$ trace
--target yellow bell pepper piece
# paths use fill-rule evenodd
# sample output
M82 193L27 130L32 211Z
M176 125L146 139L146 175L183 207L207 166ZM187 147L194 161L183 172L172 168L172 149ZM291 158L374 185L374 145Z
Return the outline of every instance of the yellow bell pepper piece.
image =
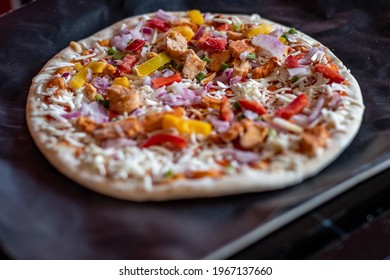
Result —
M271 24L263 23L256 26L252 27L248 30L246 34L248 38L249 38L262 34L268 34L272 32L273 28Z
M77 71L81 70L84 66L79 62L76 62L74 66Z
M87 67L91 69L93 73L103 73L104 70L107 65L108 64L102 61L94 61L89 63L84 67Z
M204 19L203 16L199 10L193 9L195 10L189 10L187 13L189 17L191 22L195 24L200 25L204 23Z
M186 119L172 115L166 114L168 115L164 115L162 120L164 129L175 128L177 129L180 134L191 134L189 133L201 134L207 137L211 132L212 131L212 127L209 123L201 121L189 119Z
M128 78L126 77L117 77L119 78L115 78L113 82L114 85L120 85L124 87L129 88L130 86L130 82Z
M191 40L195 34L191 28L187 26L179 26L171 29L171 30L179 33L184 36L187 41L187 42Z
M148 75L152 73L172 60L166 53L167 52L163 52L139 65L137 65L134 69L137 75L141 77L147 76Z
M76 74L69 82L69 87L74 90L80 89L86 82L86 78L88 74L88 69L87 67L83 67L80 71L76 73Z
M74 90L80 89L81 87L85 85L86 81L86 78L88 74L88 69L89 69L94 73L98 74L103 73L104 70L107 65L107 63L102 61L93 61L84 66L80 63L79 62L75 63L75 69L79 71L78 72L69 82L69 87Z

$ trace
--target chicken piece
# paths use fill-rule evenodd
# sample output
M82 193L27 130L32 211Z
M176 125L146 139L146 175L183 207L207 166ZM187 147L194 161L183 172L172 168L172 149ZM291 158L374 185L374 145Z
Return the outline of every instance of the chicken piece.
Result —
M144 133L148 133L153 131L160 130L164 127L163 126L162 120L163 116L167 114L172 115L179 117L184 117L185 115L185 110L181 107L176 107L171 110L173 111L152 113L147 115L143 117L140 121L141 126Z
M75 52L80 53L84 50L83 49L82 46L78 43L74 41L72 41L72 43L71 41L69 45Z
M72 66L67 66L59 68L56 72L56 74L63 75L65 73L69 73L73 71L74 69L74 67Z
M235 41L245 39L246 37L244 33L231 31L227 31L227 36L229 40L231 40Z
M268 133L268 128L265 127L257 124L253 124L247 128L245 133L240 137L240 145L244 148L248 149L252 149L262 143L263 143Z
M254 52L256 48L251 44L250 40L246 39L242 40L232 41L234 40L229 41L229 50L230 50L233 57L238 59L241 53L246 51L249 52Z
M127 88L120 85L113 85L108 89L107 93L109 101L109 109L119 114L123 114L123 113L132 111L140 106L140 99L138 94L136 90Z
M307 129L301 136L300 145L301 151L305 154L311 157L315 155L318 149L322 147L325 147L327 138L329 137L329 134L325 126L321 125L315 127L311 129Z
M221 140L226 143L230 142L236 139L243 133L245 129L243 124L239 122L236 122L232 124L232 125L229 129L224 132L220 134L220 140Z
M90 83L86 83L85 88L84 86L84 91L85 95L89 100L94 101L96 96L97 89L92 85Z
M134 116L129 118L118 121L102 125L101 127L94 130L93 133L96 139L101 140L124 137L127 138L134 138L138 135L141 130L141 127L138 121Z
M180 18L178 19L177 19L170 21L171 27L175 27L186 26L190 27L194 32L196 32L198 28L197 25L185 19Z
M210 57L211 62L210 63L208 66L208 67L211 71L218 72L221 68L223 63L225 63L229 61L230 59L230 52L229 50L225 50L221 52L216 52L211 54Z
M237 76L246 77L249 72L252 68L248 60L241 61L240 59L234 59L233 64L232 62L233 70L232 77Z
M182 57L186 55L187 49L187 42L185 38L181 33L177 32L169 32L164 39L163 43L163 47L166 51L170 57L175 58L181 59Z
M193 79L203 70L206 65L206 62L200 59L195 53L192 49L191 50L187 50L185 57L185 61L183 67L182 73L184 78Z
M256 68L252 71L252 78L254 79L258 79L268 77L275 69L278 65L277 61L279 60L275 57L272 57L271 59L266 62L263 66L260 66Z
M191 171L186 174L186 177L189 178L193 179L197 179L205 177L219 177L223 175L222 171L217 169L211 169L209 170L201 170Z
M105 67L104 72L103 70L103 75L114 75L116 73L117 69L116 67L110 64L107 64Z
M92 134L94 130L101 126L94 121L94 120L88 117L82 116L76 120L75 127L79 130L85 132L89 134Z
M66 87L65 80L61 77L54 77L54 78L50 80L47 84L47 87L50 88L57 87L57 88L62 90L67 88Z

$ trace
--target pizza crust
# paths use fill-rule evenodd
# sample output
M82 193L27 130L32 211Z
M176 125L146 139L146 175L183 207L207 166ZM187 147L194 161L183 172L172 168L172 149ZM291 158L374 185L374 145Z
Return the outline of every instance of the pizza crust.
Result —
M319 44L326 49L326 53L339 67L342 74L348 79L355 104L349 109L351 113L348 132L335 133L325 149L320 156L316 156L307 160L297 169L292 171L286 170L276 170L271 172L246 168L242 173L216 179L212 178L206 178L195 180L189 179L177 180L167 184L160 184L151 188L145 188L145 183L130 179L123 181L103 176L86 166L79 166L74 156L74 149L65 144L58 144L49 148L46 141L48 137L41 133L39 128L44 118L31 117L38 112L39 101L37 91L44 83L45 74L50 74L52 67L67 60L76 54L71 47L67 47L47 62L41 71L33 81L28 97L26 111L27 124L34 141L40 150L53 166L66 176L80 184L96 192L109 196L125 200L143 201L150 200L160 201L172 199L211 197L252 192L260 192L284 188L301 182L305 179L315 175L337 158L351 142L359 130L364 109L361 91L357 82L340 60L327 48L312 38L299 32L299 35L309 42ZM135 16L119 22L79 42L81 44L88 45L98 40L109 38L125 23L130 25L136 23L139 16ZM282 25L263 19L261 20L278 26ZM176 16L183 16L184 12L175 12ZM248 17L245 15L234 15L240 18Z

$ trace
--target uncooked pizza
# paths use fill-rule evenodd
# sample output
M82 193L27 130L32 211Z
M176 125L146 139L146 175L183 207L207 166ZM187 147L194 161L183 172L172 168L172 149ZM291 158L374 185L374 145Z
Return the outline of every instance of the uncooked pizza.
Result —
M127 18L79 42L73 42L50 60L33 80L28 97L26 115L29 129L36 144L49 161L62 173L80 184L105 195L128 200L161 200L218 196L278 189L296 184L320 171L337 157L353 139L361 123L364 108L359 86L346 67L328 48L292 27L287 27L262 18L258 15L213 14L192 10L185 12L168 12L160 10L154 13Z

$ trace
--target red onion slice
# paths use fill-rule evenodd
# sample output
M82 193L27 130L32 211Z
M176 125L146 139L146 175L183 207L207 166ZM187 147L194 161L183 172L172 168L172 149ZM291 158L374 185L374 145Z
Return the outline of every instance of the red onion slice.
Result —
M246 151L242 151L234 149L226 149L225 154L233 156L236 161L240 163L246 164L256 162L260 160L261 158L259 154L254 152Z
M114 47L119 51L124 51L128 44L128 42L134 37L130 34L120 34L122 35L114 36L114 37L111 41L113 47Z
M312 63L312 61L311 59L317 52L321 50L319 47L311 47L313 48L309 48L307 52L303 57L299 59L299 64L304 65L308 65Z
M156 17L162 20L166 21L175 20L177 17L168 13L165 11L161 9L159 9L155 14Z
M70 119L80 117L82 115L80 110L78 111L76 111L63 114L60 116L62 117L69 120Z
M273 56L278 57L276 58L281 58L284 53L286 46L277 38L273 36L269 35L265 35L261 34L256 36L252 38L252 44L256 46L258 46L267 51Z
M305 76L309 74L309 72L307 68L305 67L300 67L296 68L289 68L286 70L290 73L289 74L291 77L296 76Z
M146 26L142 27L141 32L144 34L148 35L152 35L153 31L153 29L149 27L144 27Z
M324 104L325 100L323 97L320 97L317 102L311 113L308 118L309 123L310 123L314 121L320 116L320 112Z
M109 120L106 110L97 102L92 102L88 104L84 103L83 103L80 111L83 116L87 116L92 118L94 119L96 123L100 124L101 123L108 122Z
M193 38L195 40L199 40L203 34L203 33L205 29L206 28L202 25L201 25L196 32Z

